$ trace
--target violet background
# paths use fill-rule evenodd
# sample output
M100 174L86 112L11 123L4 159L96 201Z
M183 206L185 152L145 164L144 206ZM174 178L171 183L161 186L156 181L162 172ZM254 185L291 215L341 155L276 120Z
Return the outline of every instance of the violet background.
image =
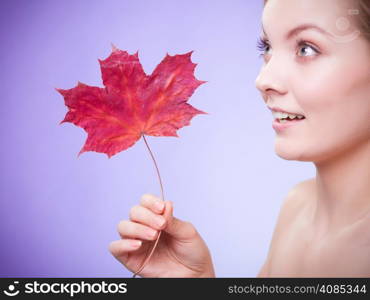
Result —
M146 137L160 168L166 199L174 201L174 215L194 224L210 248L217 277L255 277L265 259L281 203L288 190L297 182L314 176L314 167L309 163L282 160L274 152L274 131L271 126L272 118L254 84L262 62L255 46L260 29L262 1L233 0L229 1L200 0L176 1L165 0L115 1L16 1L0 1L1 44L0 71L2 92L0 130L2 145L0 149L1 178L0 183L0 277L132 277L131 273L108 252L108 243L119 238L116 228L120 220L127 219L130 208L138 203L141 195L148 192L160 196L160 188L154 166L142 138L132 147L108 159L104 153L88 152L76 158L87 137L86 131L69 123L58 125L67 111L62 97L54 88L72 88L80 81L86 84L103 87L98 59L105 59L111 52L111 43L131 54L139 50L139 59L149 75L166 55L183 54L193 50L192 61L198 64L194 72L197 79L209 81L197 88L189 101L193 106L210 114L194 116L190 125L178 130L179 137Z

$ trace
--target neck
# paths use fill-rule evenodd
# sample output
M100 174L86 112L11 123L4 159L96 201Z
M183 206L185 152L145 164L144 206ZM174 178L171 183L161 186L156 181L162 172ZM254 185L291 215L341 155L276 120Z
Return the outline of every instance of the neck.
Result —
M328 161L315 163L316 169L316 201L314 201L313 220L316 228L320 231L325 233L335 231L351 225L369 215L370 209L370 141L367 141Z

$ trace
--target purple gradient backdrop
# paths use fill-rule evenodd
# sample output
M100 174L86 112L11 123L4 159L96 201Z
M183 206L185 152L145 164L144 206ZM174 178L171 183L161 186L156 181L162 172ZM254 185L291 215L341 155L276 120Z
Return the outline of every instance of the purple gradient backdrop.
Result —
M308 163L284 161L274 153L274 131L271 126L272 118L254 85L261 63L255 46L260 30L262 1L235 0L231 1L198 0L180 1L0 1L1 53L0 57L2 92L0 135L1 139L0 226L1 241L0 276L5 277L128 277L133 276L108 251L109 242L119 238L116 228L120 220L128 218L129 209L138 203L142 193L161 194L153 163L142 139L129 149L108 159L104 153L88 152L76 157L87 136L84 130L69 123L58 125L67 111L62 98L53 88L72 88L80 81L87 84L103 87L98 59L105 59L111 52L111 43L131 54L139 50L139 57L146 73L150 74L166 54L182 54L193 50L192 61L198 64L195 73L197 79L209 81L196 90L188 103L210 114L194 116L190 125L178 130L179 137L147 137L157 161L164 184L165 199L174 201L174 214L179 218L193 222L211 249L217 277L255 277L265 259L282 200L292 185L314 175L314 167Z

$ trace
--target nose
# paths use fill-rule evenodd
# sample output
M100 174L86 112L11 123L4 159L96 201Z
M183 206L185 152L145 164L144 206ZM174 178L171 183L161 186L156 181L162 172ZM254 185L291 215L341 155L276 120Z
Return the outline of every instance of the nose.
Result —
M260 72L256 78L255 83L256 88L260 91L265 102L266 102L270 94L283 94L287 92L284 85L286 73L283 65L282 67L282 63L272 57L271 57L266 64L262 65Z

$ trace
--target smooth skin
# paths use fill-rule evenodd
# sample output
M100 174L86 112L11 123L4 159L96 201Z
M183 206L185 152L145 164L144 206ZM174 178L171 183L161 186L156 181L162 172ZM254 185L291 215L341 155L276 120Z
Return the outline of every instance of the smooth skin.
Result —
M370 86L370 43L361 36L352 35L356 30L348 11L356 3L349 0L268 0L263 12L262 22L270 46L264 55L264 63L255 82L266 105L275 106L304 115L306 119L300 123L276 134L275 151L278 156L286 160L313 162L316 169L316 177L296 184L287 194L281 207L266 260L257 276L262 277L370 277ZM122 239L112 242L109 246L111 253L132 272L137 271L156 237L149 237L147 231L164 229L159 244L148 264L139 275L143 277L216 277L210 253L204 241L191 223L173 217L173 204L169 201L164 202L154 195L144 194L139 204L130 210L130 220L123 220L117 228ZM314 23L330 33L323 34L311 29L301 31L287 39L287 32L304 23ZM161 228L154 219L163 213L166 222ZM155 209L154 204L158 202L166 205L164 211ZM136 240L144 241L142 245L134 247L130 243Z
M278 277L290 276L297 277L370 277L370 41L358 32L353 13L357 8L357 1L349 0L268 0L263 12L262 21L264 31L261 35L268 41L263 56L263 64L256 80L256 85L266 105L273 107L280 107L287 111L297 112L305 116L305 120L275 134L275 151L278 156L286 160L306 161L315 164L316 176L299 184L289 193L283 204L272 239L267 260L261 272L261 276ZM288 35L291 30L307 23L314 24L326 32L313 29L296 31L294 35Z
M179 219L173 216L173 201L164 201L152 194L145 194L141 197L140 204L131 208L129 216L131 220L123 220L118 225L118 231L122 239L113 242L109 245L109 249L113 256L127 268L132 272L136 272L139 268L152 247L159 231L163 230L157 246L152 256L145 267L138 275L144 277L215 277L215 274L211 257L208 247L195 228L191 223ZM143 243L138 245L132 243L138 242Z

